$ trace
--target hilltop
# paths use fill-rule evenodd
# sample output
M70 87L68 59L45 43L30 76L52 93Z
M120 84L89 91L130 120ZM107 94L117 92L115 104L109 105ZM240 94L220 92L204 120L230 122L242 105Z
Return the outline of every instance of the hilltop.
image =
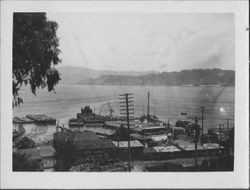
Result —
M183 70L179 72L171 72L153 73L140 75L136 76L132 74L127 75L109 74L105 74L100 76L96 78L91 79L88 81L82 81L84 80L79 81L79 84L103 85L178 85L176 86L185 85L195 86L204 85L211 85L230 86L234 86L235 82L235 71L230 70L212 69L195 69L191 70Z

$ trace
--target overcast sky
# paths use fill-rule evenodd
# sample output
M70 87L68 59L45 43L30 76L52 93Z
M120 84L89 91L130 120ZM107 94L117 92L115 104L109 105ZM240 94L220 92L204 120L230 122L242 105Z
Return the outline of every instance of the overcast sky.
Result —
M49 20L55 21L60 25L57 33L60 38L60 45L62 62L61 66L80 66L93 69L106 70L128 71L132 70L139 71L146 71L150 70L161 71L178 71L183 69L204 68L211 68L234 69L234 18L233 14L203 14L159 13L133 13L129 14L121 13L98 13L94 14L72 13L46 13Z

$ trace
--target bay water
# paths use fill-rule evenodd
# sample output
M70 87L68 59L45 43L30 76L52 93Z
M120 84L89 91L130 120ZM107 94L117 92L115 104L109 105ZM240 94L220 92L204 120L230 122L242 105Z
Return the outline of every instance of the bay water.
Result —
M229 128L234 125L234 94L235 87L205 86L192 86L188 87L180 86L108 86L86 85L61 84L56 86L55 92L48 92L47 89L38 89L36 95L32 94L29 88L23 88L20 93L24 103L17 107L13 108L13 116L25 116L28 114L45 114L52 116L58 120L60 125L65 125L67 128L68 119L72 118L76 118L76 114L80 112L81 108L87 105L91 107L96 114L109 115L108 102L114 110L113 115L119 116L119 94L128 93L133 93L135 112L135 116L140 116L147 113L147 93L150 92L150 99L149 103L150 107L150 114L156 115L161 121L168 121L173 124L178 120L181 119L191 118L196 116L201 117L201 106L205 106L204 115L204 133L209 128L214 127L218 127L218 124L223 124L226 128L226 119L229 119ZM51 127L45 131L52 134L55 130L55 127ZM34 126L32 125L25 126L26 130L34 130ZM181 113L187 113L187 115L181 115ZM200 119L198 124L201 124Z

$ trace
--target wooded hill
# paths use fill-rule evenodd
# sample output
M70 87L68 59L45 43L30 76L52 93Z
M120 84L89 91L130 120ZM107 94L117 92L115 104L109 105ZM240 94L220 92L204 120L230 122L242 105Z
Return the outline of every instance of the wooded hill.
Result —
M235 71L230 70L212 69L194 69L192 70L183 70L179 72L169 72L155 73L138 76L128 75L103 75L95 79L91 79L87 82L88 81L80 81L79 84L103 85L168 85L172 86L174 85L179 86L186 85L191 86L210 85L231 86L235 86Z

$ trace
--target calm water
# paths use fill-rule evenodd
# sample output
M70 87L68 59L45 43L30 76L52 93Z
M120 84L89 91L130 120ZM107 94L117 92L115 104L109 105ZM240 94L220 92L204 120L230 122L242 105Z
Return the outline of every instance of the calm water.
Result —
M180 87L158 86L99 86L77 85L71 85L61 84L56 87L56 93L46 91L46 89L42 90L38 90L36 96L32 94L29 89L22 90L20 94L24 101L24 104L17 108L14 108L13 113L14 116L24 116L28 114L47 114L56 118L60 123L67 125L68 118L76 117L76 113L80 112L80 108L86 105L90 105L97 115L99 114L101 109L101 114L108 115L108 106L107 102L109 101L114 110L114 115L119 115L118 95L127 92L134 93L135 116L139 116L147 113L147 92L150 91L150 113L157 115L162 120L168 121L168 118L172 124L178 119L188 117L179 115L182 112L187 112L189 117L196 116L201 116L201 106L206 106L205 115L204 128L217 127L219 123L224 123L226 128L226 119L234 119L234 87ZM229 124L232 126L234 121L230 120Z

